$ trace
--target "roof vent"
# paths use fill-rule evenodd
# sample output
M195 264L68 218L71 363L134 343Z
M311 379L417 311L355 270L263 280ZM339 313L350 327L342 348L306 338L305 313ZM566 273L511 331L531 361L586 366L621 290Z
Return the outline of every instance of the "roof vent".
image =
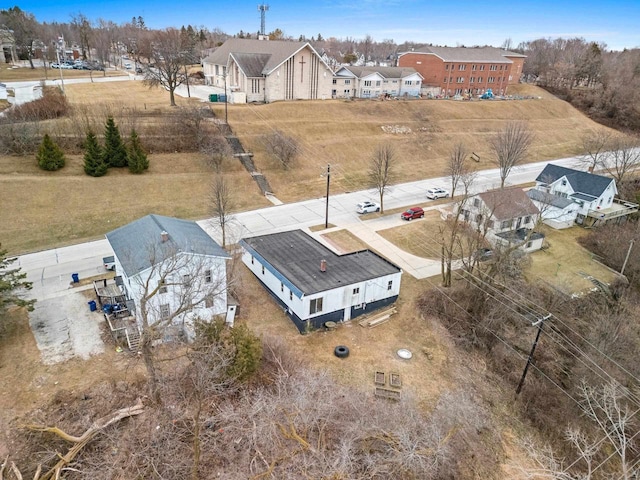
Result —
M164 243L168 241L169 237L169 233L163 230L160 234L162 243Z
M320 271L322 272L326 272L327 264L326 260L324 259L322 259L320 263Z

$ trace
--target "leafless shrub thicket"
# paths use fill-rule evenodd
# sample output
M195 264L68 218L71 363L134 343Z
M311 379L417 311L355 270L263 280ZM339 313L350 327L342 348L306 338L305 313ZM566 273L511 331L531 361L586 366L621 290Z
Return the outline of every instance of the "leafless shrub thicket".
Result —
M228 360L215 349L195 351L165 370L162 379L164 406L146 406L145 413L112 426L85 448L64 476L68 479L144 478L148 479L199 478L233 479L260 478L297 479L301 478L400 479L461 478L460 471L475 457L482 458L492 430L488 416L471 395L456 391L444 393L430 413L425 414L407 394L400 403L390 403L336 384L326 373L312 370L289 352L280 340L265 339L262 369L249 384L238 384L226 375ZM103 405L68 397L50 412L42 413L41 423L64 425L68 430L83 429L98 412L112 408L122 391L99 390L105 399ZM31 454L40 461L53 461L53 455L42 456L43 451L59 451L63 445L44 442L44 437L31 434ZM487 459L486 470L490 473L497 468L493 457ZM18 461L29 462L26 450Z

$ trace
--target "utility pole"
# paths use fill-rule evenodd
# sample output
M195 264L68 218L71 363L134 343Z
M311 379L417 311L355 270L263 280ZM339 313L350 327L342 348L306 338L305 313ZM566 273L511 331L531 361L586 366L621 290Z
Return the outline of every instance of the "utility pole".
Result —
M516 390L516 395L518 395L522 389L529 367L532 362L533 356L543 328L544 322L552 316L549 314L532 324L532 326L538 326L537 334L530 353L524 370L518 386Z
M328 164L327 167L327 175L326 173L327 179L326 201L325 223L325 229L328 228L328 222L329 204L330 182L330 164Z
M633 246L634 244L635 239L631 239L630 242L630 243L626 256L621 269L620 274L623 275Z

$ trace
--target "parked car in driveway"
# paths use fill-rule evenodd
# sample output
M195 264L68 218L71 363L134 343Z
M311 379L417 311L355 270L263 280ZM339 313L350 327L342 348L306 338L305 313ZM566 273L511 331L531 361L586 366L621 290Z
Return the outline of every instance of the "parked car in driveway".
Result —
M365 201L357 204L357 208L356 209L357 213L361 214L375 212L379 212L380 210L380 205L377 203L369 201Z
M432 187L434 188L429 188L427 191L427 198L435 200L435 199L444 198L448 198L450 194L449 191L446 190L442 188L436 187Z
M114 271L116 266L115 263L115 257L113 256L106 256L108 257L103 257L103 264L105 269L107 270Z
M423 218L424 216L424 211L421 207L415 206L417 207L412 207L407 210L401 214L401 219L409 221L413 220L415 218Z

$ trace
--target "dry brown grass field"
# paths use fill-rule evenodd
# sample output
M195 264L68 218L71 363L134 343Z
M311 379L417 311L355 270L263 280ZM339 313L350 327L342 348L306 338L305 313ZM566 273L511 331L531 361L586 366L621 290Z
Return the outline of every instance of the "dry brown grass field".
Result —
M580 139L583 133L600 127L564 102L535 87L518 86L520 93L539 96L543 98L522 101L466 102L426 100L400 101L345 101L283 102L265 105L228 105L229 123L248 151L254 152L257 167L264 172L279 198L286 202L324 195L325 179L319 175L332 163L332 193L366 188L368 162L374 149L381 143L390 143L396 151L398 182L443 175L448 152L457 141L462 141L482 158L476 168L492 168L486 139L501 128L507 120L527 120L537 137L529 159L535 161L566 156L580 152ZM105 232L150 212L192 218L202 218L208 215L206 195L212 173L195 153L177 153L173 155L150 155L151 169L140 177L111 170L107 176L96 179L83 175L81 156L70 156L66 167L58 172L48 174L37 169L34 157L0 157L0 187L3 199L0 221L5 228L0 242L14 254L102 237ZM168 93L161 89L149 89L140 81L68 84L66 92L72 106L102 124L107 111L126 125L127 112L133 110L163 114L171 112ZM262 147L261 136L275 129L296 138L302 148L297 164L290 171L283 171ZM224 168L238 193L237 210L268 205L255 184L235 160L228 160ZM384 133L381 126L398 125L412 129L410 134L397 135ZM178 105L197 105L197 100L177 97ZM224 117L224 105L204 104L215 110L219 117ZM62 119L69 127L83 123ZM152 143L145 148L153 151Z
M358 101L330 100L307 102L280 102L263 105L228 105L229 122L247 150L253 151L256 164L267 176L278 197L287 202L322 195L325 181L320 176L329 162L332 166L332 191L355 191L366 186L367 166L372 154L378 145L388 143L395 149L397 164L397 183L444 175L444 166L450 150L456 142L463 142L469 151L476 152L482 160L475 166L479 169L493 168L487 140L510 120L526 120L536 137L527 160L533 162L581 154L581 138L586 133L602 127L563 101L534 86L518 84L510 93L540 97L535 99L504 101L405 100L390 101L368 100ZM262 136L274 130L279 130L298 140L302 151L296 165L291 171L283 171L262 146ZM409 128L411 133L401 134L385 133L381 127L395 125ZM224 106L212 103L214 111L224 118ZM290 181L294 174L296 182Z
M33 69L24 66L17 68L11 68L10 64L5 64L0 67L0 81L4 82L23 81L34 81L60 79L60 71L56 69L37 67ZM66 69L62 71L63 79L72 78L96 78L106 76L117 76L126 75L125 72L113 70L101 71L93 71Z

